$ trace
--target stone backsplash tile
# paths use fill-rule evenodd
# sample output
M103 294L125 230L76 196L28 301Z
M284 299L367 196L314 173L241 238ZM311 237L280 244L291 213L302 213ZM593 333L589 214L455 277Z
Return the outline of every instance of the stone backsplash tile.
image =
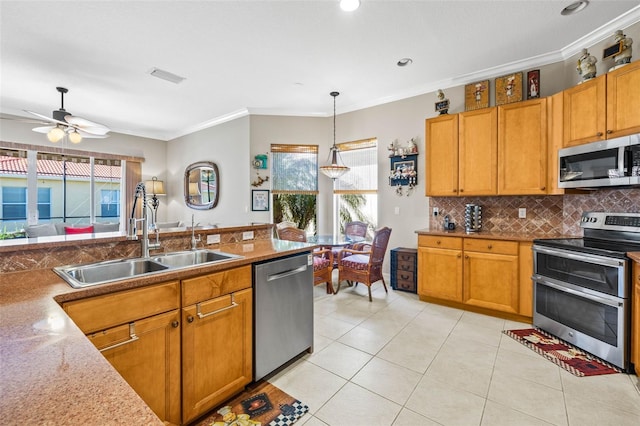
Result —
M464 215L465 205L470 203L482 206L482 220L483 230L495 232L499 231L521 233L534 233L552 236L561 234L581 236L582 232L579 225L581 214L586 211L633 212L640 212L640 189L603 189L584 194L576 194L545 196L457 197L430 197L430 208L438 207L440 212L437 218L430 214L430 228L435 229L443 228L444 215L449 215L451 220L456 223L457 227L464 228ZM518 219L518 208L527 208L527 219Z

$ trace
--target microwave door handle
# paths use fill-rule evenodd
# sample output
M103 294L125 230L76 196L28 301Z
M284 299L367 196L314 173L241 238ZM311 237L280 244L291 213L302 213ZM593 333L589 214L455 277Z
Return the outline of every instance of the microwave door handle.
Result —
M622 305L619 302L596 296L586 293L574 290L570 288L552 283L546 280L540 279L535 279L534 281L546 286L553 288L557 290L578 296L599 303L607 305L613 307L618 307Z
M633 153L630 147L626 147L624 148L623 157L623 165L620 169L622 173L622 176L631 176L632 172L633 162Z

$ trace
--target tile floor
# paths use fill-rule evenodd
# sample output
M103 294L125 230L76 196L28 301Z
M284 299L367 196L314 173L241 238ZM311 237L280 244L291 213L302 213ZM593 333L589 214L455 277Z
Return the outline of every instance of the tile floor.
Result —
M640 425L640 394L637 377L623 374L579 378L568 373L502 333L503 329L528 328L528 324L519 323L422 302L414 294L390 290L386 295L380 282L373 285L373 303L368 302L365 286L343 287L338 295L326 295L324 285L314 288L315 342L314 353L305 355L269 378L272 383L308 405L311 410L295 426L389 425L404 426L441 425L569 425L573 426Z

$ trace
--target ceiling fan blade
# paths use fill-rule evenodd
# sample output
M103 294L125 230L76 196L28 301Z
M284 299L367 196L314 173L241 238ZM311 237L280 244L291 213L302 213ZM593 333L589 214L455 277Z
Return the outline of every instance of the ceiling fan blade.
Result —
M77 116L68 115L64 118L69 124L86 132L97 135L104 135L109 132L110 129L103 125Z
M42 119L46 121L47 122L64 125L64 126L68 126L67 122L60 121L32 111L26 110L24 110L24 111Z
M75 129L83 138L92 139L90 138L96 139L100 139L107 138L110 136L108 135L104 135L88 133L85 129L75 128Z
M20 117L4 116L0 115L0 120L6 120L20 122L34 124L42 124L40 125L50 124L46 121Z
M33 131L46 134L47 133L51 130L57 126L44 126L42 127L37 127L32 129Z

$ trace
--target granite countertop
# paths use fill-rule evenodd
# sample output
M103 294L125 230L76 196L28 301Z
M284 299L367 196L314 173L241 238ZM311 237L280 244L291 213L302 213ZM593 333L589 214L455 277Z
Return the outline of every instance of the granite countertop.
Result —
M456 237L504 240L530 242L535 239L548 238L576 238L576 236L572 236L559 234L539 233L522 233L493 231L484 231L468 233L461 229L457 229L449 231L441 229L435 229L425 228L414 231L419 235L445 236Z
M242 255L244 258L216 264L156 274L148 278L128 280L81 289L73 289L50 269L41 269L21 272L3 273L0 278L0 424L132 424L159 425L163 424L64 312L59 303L66 301L133 288L188 276L219 271L285 255L309 251L315 245L277 240L254 240L243 243L225 244L220 246L220 251Z

